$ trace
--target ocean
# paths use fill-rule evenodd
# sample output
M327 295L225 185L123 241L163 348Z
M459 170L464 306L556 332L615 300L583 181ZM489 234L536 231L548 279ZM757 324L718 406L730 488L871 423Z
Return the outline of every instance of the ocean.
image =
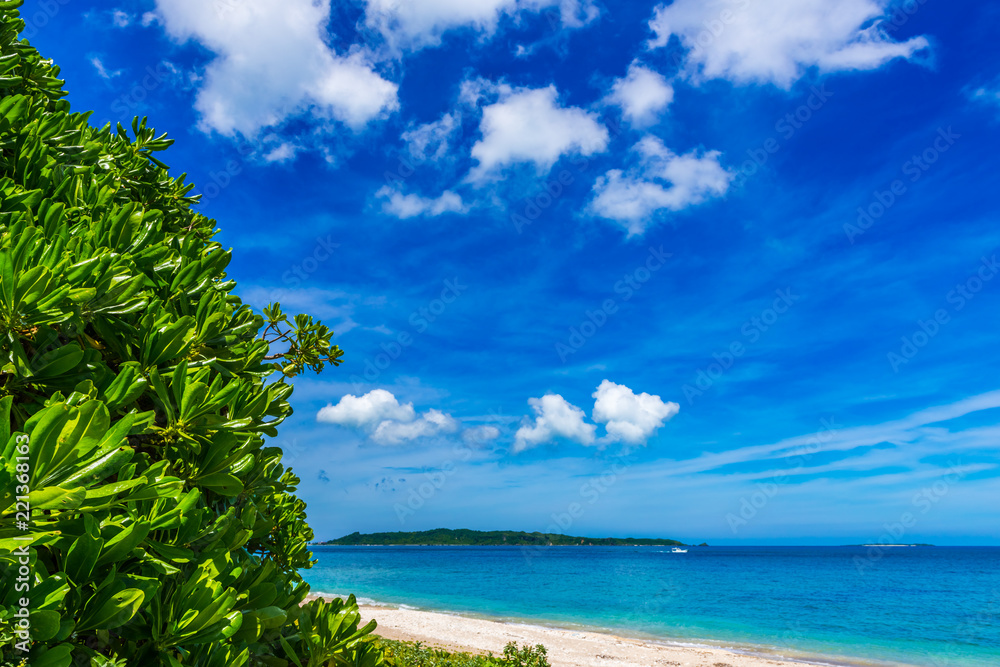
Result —
M712 645L825 663L918 665L922 667L1000 667L1000 548L984 547L689 547L687 553L676 554L666 547L312 547L318 564L302 573L315 593L348 594L380 603L567 628L604 630L622 635L674 643Z

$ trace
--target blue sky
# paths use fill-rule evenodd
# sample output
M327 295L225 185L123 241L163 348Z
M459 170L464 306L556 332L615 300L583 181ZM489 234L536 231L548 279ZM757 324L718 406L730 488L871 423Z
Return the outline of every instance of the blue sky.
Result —
M331 5L330 0L123 0L109 5L28 2L23 9L33 43L61 66L75 110L93 109L96 124L144 116L176 140L166 161L191 179L234 254L231 272L245 301L315 314L333 327L346 356L342 367L296 381L292 417L277 439L302 480L300 491L319 539L354 532L457 527L554 531L585 535L660 536L718 544L904 542L1000 544L1000 387L997 378L1000 234L996 222L1000 61L994 35L1000 4L869 0L739 0L609 3L587 0L365 0Z

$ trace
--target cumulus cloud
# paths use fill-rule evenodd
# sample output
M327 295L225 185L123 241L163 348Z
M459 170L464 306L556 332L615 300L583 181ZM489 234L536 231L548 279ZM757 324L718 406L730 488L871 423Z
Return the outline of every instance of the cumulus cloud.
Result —
M401 404L391 392L383 389L375 389L359 397L351 394L343 396L337 404L324 407L317 413L317 422L335 424L364 431L376 443L384 445L396 445L421 438L456 432L460 428L456 419L435 408L418 415L411 403Z
M607 440L624 442L630 444L645 444L650 437L679 411L679 404L672 402L663 402L659 396L646 393L636 394L628 387L604 380L594 393L595 402L593 417L594 422L606 424Z
M596 425L587 423L584 411L566 401L560 394L548 394L540 398L531 398L528 402L536 414L534 422L524 424L517 430L512 451L518 453L530 448L558 439L565 439L584 445L591 445L595 443Z
M436 198L429 198L414 194L404 194L389 186L384 186L376 192L376 196L384 200L382 207L383 212L401 219L407 219L415 217L433 217L448 213L465 213L468 209L459 195L448 189Z
M740 83L770 83L787 89L810 68L815 67L822 72L875 69L896 58L909 59L930 46L928 40L921 35L902 42L894 41L880 25L880 19L885 16L890 0L747 0L676 0L670 4L657 7L649 24L655 36L648 45L652 48L665 46L674 35L687 51L683 64L685 74L695 80L721 78Z
M462 436L466 443L474 445L484 443L495 440L500 437L501 433L499 427L488 425L484 425L466 429L463 431Z
M382 421L376 428L372 436L373 440L379 444L394 445L424 437L428 437L444 433L452 433L458 430L458 422L449 415L435 409L431 409L414 420L406 421Z
M607 99L609 103L619 106L625 119L634 127L645 127L655 122L659 116L673 100L674 90L662 75L634 61L629 67L625 77L616 80Z
M598 179L593 188L594 196L587 208L593 215L615 221L627 230L629 236L643 234L661 211L677 211L725 194L733 177L719 162L720 153L716 151L703 152L693 151L683 155L673 154L658 138L648 135L632 148L639 156L639 165L627 173L617 169L609 171Z
M502 168L519 163L533 163L540 173L548 171L560 157L570 154L590 155L604 151L608 143L610 133L598 121L595 115L577 107L561 107L558 101L556 87L551 86L537 89L518 89L502 88L498 102L484 107L480 128L483 137L472 147L472 155L479 163L469 176L474 182L497 174Z
M319 410L316 421L356 428L376 427L382 422L389 420L408 422L415 420L417 416L412 403L400 404L392 393L383 389L376 389L360 397L350 394L343 396L336 405L329 405Z
M306 114L322 122L339 121L355 131L361 131L368 123L398 109L397 85L376 73L369 57L360 49L346 55L338 55L327 46L324 31L330 16L330 0L243 0L223 5L224 11L200 0L157 0L157 14L168 35L179 42L195 41L216 55L205 70L195 106L200 113L202 130L216 130L225 135L255 135L261 128L278 125L290 117Z
M403 3L396 0L366 0L365 23L379 32L394 49L416 49L440 44L442 36L447 31L461 28L472 29L484 35L493 35L502 16L514 16L522 12L537 12L557 7L559 19L563 26L573 28L582 26L596 18L600 13L592 0L409 0Z

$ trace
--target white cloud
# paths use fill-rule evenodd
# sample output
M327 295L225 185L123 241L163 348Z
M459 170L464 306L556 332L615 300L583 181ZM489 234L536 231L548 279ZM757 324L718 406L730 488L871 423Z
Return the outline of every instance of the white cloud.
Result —
M358 132L369 123L398 108L397 85L383 78L374 70L369 58L361 49L344 56L334 53L327 45L324 32L330 16L330 0L241 0L218 7L200 0L157 0L158 15L168 35L179 42L194 40L217 56L206 68L195 106L200 113L202 130L216 130L225 135L255 135L261 128L278 125L290 117L307 114L322 122L339 121Z
M415 217L434 217L447 213L464 213L469 209L463 202L460 196L449 190L444 191L438 198L428 198L413 194L404 194L388 186L384 186L376 192L376 196L385 200L382 207L383 212L401 219L407 219Z
M276 162L281 163L293 159L300 148L291 142L284 142L267 152L262 158L268 162Z
M968 96L972 101L996 107L1000 106L1000 80L989 85L979 87L967 92Z
M403 133L402 138L407 144L408 151L417 161L439 160L447 155L451 138L460 127L460 116L456 113L446 113L439 120L420 125Z
M122 70L108 70L99 57L95 56L90 58L90 62L94 67L100 77L106 80L109 80L122 74Z
M131 23L134 17L125 11L115 9L111 13L112 23L115 27L122 28L128 27Z
M501 168L518 163L534 163L539 172L548 171L561 156L569 154L591 155L605 151L609 138L608 130L598 122L595 115L576 107L562 107L558 104L556 87L550 86L538 89L502 89L499 101L484 108L480 127L483 137L472 147L472 156L480 162L471 172L470 177L474 181L495 175Z
M463 431L462 436L466 443L476 445L495 440L500 437L501 432L498 427L490 425L484 425L466 429Z
M447 31L462 28L472 29L488 36L495 32L498 22L502 16L514 16L521 12L537 12L558 6L560 23L564 26L574 28L584 25L597 17L599 11L592 0L410 0L403 2L396 0L366 0L366 25L380 32L393 49L416 49L440 44L442 36Z
M512 452L517 453L558 438L566 439L585 445L592 445L595 441L596 425L585 423L586 416L583 410L571 404L558 394L548 394L540 398L531 398L528 402L535 412L536 416L533 423L521 426L516 433Z
M384 445L397 445L408 441L440 434L457 432L460 424L451 416L439 410L433 409L418 415L411 403L401 404L393 393L383 389L375 389L359 397L352 394L344 395L336 405L329 404L317 413L317 422L330 423L360 430L368 434L374 442Z
M930 45L924 36L913 37L904 42L896 42L879 26L879 19L884 16L890 0L686 0L676 0L670 4L657 7L649 24L655 35L648 45L652 48L665 46L672 36L677 36L687 52L684 67L685 74L695 80L723 78L739 83L771 83L787 89L810 68L815 67L822 72L875 69L895 58L909 59Z
M645 444L650 437L679 411L679 404L672 402L663 402L659 396L646 393L636 394L628 387L604 380L594 393L595 403L593 414L593 420L598 423L605 423L608 441L620 441L632 444Z
M379 444L394 445L424 437L428 437L444 433L453 433L458 430L458 422L449 415L435 409L431 409L413 421L384 421L378 425L371 438Z
M599 178L593 188L595 195L588 207L591 214L615 221L626 229L629 236L642 234L661 211L677 211L725 194L733 175L720 165L718 151L707 151L699 155L696 150L683 155L673 154L658 138L648 135L632 148L641 157L638 167L626 173L621 170L611 170Z
M501 86L495 82L489 80L482 77L478 77L474 79L466 79L461 82L458 98L458 102L462 105L473 107L478 106L481 100L488 97L493 98L500 94ZM509 91L509 86L504 89Z
M616 80L608 97L607 101L620 107L626 120L633 126L644 127L654 123L671 102L675 91L662 75L641 65L637 62L632 62L625 77Z
M343 396L336 405L328 405L320 410L317 415L317 422L331 423L354 428L375 428L383 422L390 421L411 422L417 418L412 403L400 404L392 393L383 389L376 389L360 397L350 394Z

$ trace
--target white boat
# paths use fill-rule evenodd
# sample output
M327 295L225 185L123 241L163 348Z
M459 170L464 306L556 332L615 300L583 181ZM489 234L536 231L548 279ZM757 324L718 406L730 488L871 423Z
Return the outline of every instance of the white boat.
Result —
M674 547L671 551L671 553L687 553L687 549L681 549L677 547Z

